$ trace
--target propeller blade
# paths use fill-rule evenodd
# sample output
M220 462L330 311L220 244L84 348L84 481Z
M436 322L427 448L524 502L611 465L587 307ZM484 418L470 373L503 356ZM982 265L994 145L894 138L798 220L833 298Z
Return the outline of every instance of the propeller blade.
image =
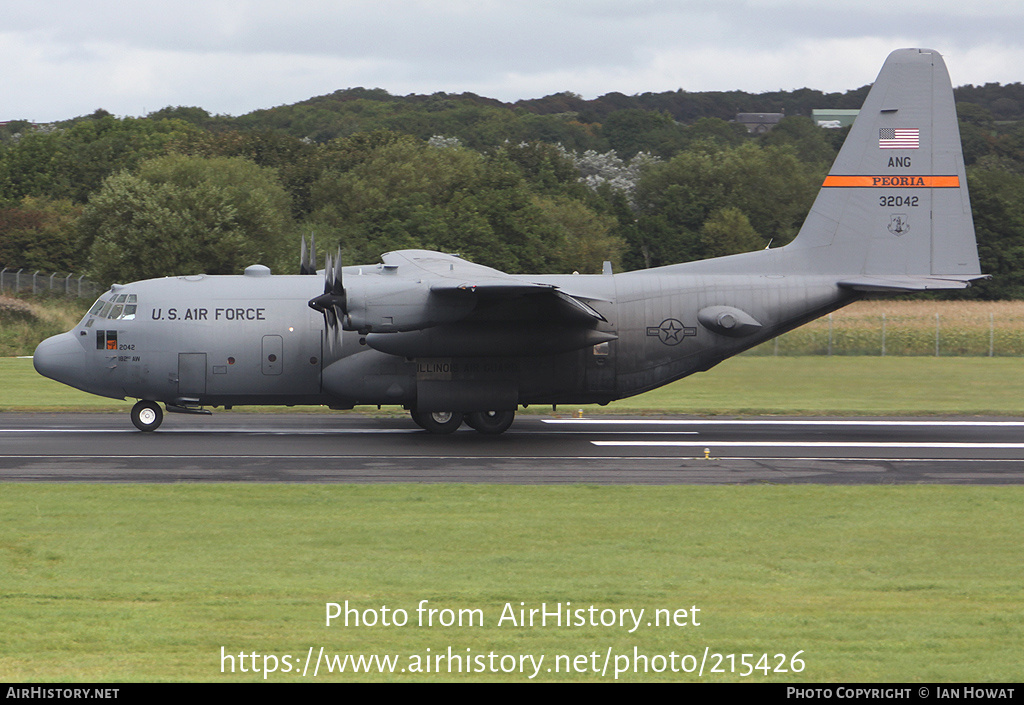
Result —
M341 250L339 246L336 258L329 253L326 254L324 293L310 300L308 304L311 308L322 313L325 320L325 331L329 348L333 353L336 337L340 344L341 322L347 315L347 298L342 279L342 271ZM315 243L311 234L311 247L315 249Z
M344 291L342 279L342 272L341 249L339 246L337 256L334 262L333 293L344 297Z
M302 236L300 254L300 269L299 273L302 275L317 274L316 265L315 237L311 232L310 244L310 248L307 249L306 241L304 236Z

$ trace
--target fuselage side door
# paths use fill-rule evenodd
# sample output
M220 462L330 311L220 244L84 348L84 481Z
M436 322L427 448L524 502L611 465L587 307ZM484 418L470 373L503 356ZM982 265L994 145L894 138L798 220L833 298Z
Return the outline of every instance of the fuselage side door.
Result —
M198 397L206 394L207 368L207 353L178 353L178 392L181 397Z

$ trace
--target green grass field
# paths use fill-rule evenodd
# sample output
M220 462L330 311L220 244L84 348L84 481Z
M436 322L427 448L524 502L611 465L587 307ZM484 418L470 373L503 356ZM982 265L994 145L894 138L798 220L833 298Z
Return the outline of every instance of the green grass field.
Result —
M448 653L546 656L536 680L611 681L615 664L632 669L633 647L646 656L733 654L739 671L743 654L767 655L771 668L799 653L802 673L731 673L728 659L718 664L726 673L623 673L619 680L718 680L968 682L1021 680L1024 594L1024 487L531 487L466 485L344 486L177 485L173 486L25 485L4 485L0 503L0 681L202 681L263 680L263 673L221 673L221 654L257 654L260 672L264 655L291 656L293 672L269 674L268 681L315 680L297 673L310 648L332 654L395 654L399 663L393 675L320 673L316 680L528 680L525 674L401 673L417 655ZM505 604L528 609L568 602L577 608L646 610L640 628L497 625ZM407 610L408 626L325 626L325 604L347 600L361 610ZM416 606L423 600L436 609L480 609L484 626L417 626ZM602 665L610 647L612 658L607 674L550 672L560 654ZM647 627L652 610L693 608L700 625Z
M263 681L263 667L278 666L266 681L529 680L517 658L545 656L535 681L612 681L616 666L627 669L618 680L856 682L1015 682L1024 678L1020 654L1024 639L1024 487L801 486L541 487L458 485L39 485L6 483L0 494L0 681ZM741 357L652 393L586 411L699 414L1022 414L1024 358ZM40 378L25 359L0 359L0 410L128 410L129 403L100 399ZM574 608L646 610L640 628L497 625L506 603L516 610L570 602ZM329 673L301 676L304 658L322 647L328 656L396 656L395 673ZM360 610L407 610L408 626L325 627L325 604L347 600ZM516 662L514 673L448 672L446 659L428 673L411 673L417 657L447 655L448 646L458 656L498 656L498 667ZM437 609L480 610L484 626L415 626L420 600ZM698 606L701 625L646 627L653 610L689 609ZM696 666L708 649L704 676L670 669ZM648 673L634 671L634 650L647 658ZM796 654L805 670L776 674L776 666L791 668Z

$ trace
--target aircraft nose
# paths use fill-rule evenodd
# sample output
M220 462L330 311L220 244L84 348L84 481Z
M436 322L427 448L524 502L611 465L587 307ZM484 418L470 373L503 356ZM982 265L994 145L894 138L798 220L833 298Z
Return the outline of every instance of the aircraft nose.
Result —
M81 379L84 371L85 359L83 348L76 338L73 333L68 332L45 339L37 347L33 356L33 364L37 372L44 376L69 385L79 387L82 383Z

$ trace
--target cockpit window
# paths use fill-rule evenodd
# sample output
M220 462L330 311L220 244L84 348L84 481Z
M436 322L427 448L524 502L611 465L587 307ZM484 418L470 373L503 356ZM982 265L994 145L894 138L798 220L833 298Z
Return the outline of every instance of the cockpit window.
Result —
M92 308L88 311L87 317L92 317L117 320L134 320L137 314L138 304L138 298L136 294L124 294L116 295L112 294L96 301ZM91 324L87 323L87 327Z

